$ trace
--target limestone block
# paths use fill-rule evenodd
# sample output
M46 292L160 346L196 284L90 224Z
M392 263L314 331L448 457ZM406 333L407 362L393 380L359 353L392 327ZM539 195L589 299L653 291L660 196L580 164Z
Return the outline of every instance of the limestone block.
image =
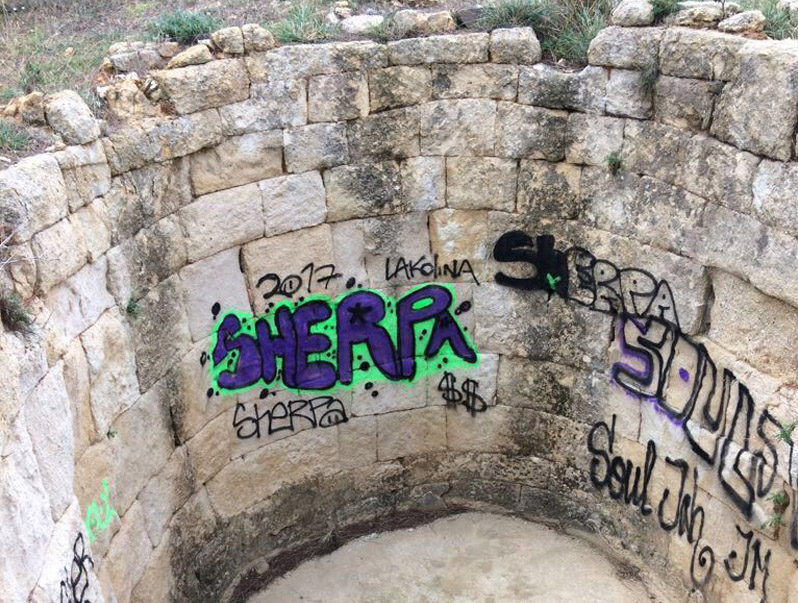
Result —
M80 209L71 215L70 220L75 231L82 241L87 253L89 261L97 261L111 246L111 234L109 228L108 210L102 198L96 199L87 206Z
M425 155L476 155L481 156L493 154L495 142L496 101L474 99L438 101L427 103L420 108L421 153Z
M73 146L54 154L61 168L68 196L70 211L75 211L98 197L107 193L111 185L111 176L110 169L107 163L103 146L100 140L85 146Z
M246 133L273 130L304 125L307 121L307 94L304 80L287 79L252 85L250 98L241 102L223 106L219 110L226 135L237 135Z
M67 191L58 163L52 154L41 154L26 158L0 172L0 220L15 227L17 240L21 242L27 241L36 233L54 224L67 215Z
M541 47L533 29L529 27L520 27L507 29L496 29L491 32L490 45L490 58L495 63L503 63L534 64L541 60Z
M415 157L405 160L401 165L402 207L407 211L422 211L440 208L445 205L446 189L445 158L440 157Z
M53 530L53 522L47 492L44 488L22 412L13 424L11 433L0 459L0 537L5 543L15 543L13 555L7 555L0 567L0 578L4 587L4 595L10 601L24 601L35 585L40 574L42 562ZM38 521L29 521L34 516Z
M284 134L285 160L287 172L297 173L340 165L349 162L349 153L347 139L346 128L345 124L316 124L298 128L286 130Z
M318 226L259 240L244 246L242 256L249 289L252 293L254 309L257 314L263 313L268 304L281 299L278 295L272 300L264 300L258 288L258 280L265 274L274 273L284 278L291 274L300 275L304 267L311 262L318 266L328 263L334 258L329 225L323 224ZM268 283L263 287L269 287Z
M658 49L663 33L662 28L642 28L628 29L615 26L611 26L601 30L591 43L588 52L588 64L624 69L643 69L657 65Z
M389 42L387 46L388 58L392 65L415 65L429 63L479 63L488 61L489 35L485 33L475 33L455 36L433 36L425 38L416 38Z
M681 130L651 122L642 122L627 120L624 132L623 161L626 169L633 172L646 174L672 184L681 183L682 173L686 164L687 155L690 139L690 134Z
M85 331L81 336L89 368L89 376L91 387L91 405L96 427L99 433L104 435L116 417L137 400L139 393L139 388L136 372L136 360L134 355L132 337L118 310L113 309L104 313L95 324Z
M398 11L392 15L391 20L392 29L395 30L397 37L404 38L413 37L419 34L428 32L428 26L426 18L427 14L421 11L406 9Z
M723 32L731 33L760 32L764 30L767 21L765 16L760 10L750 10L733 15L722 20L718 25L718 29Z
M231 463L230 437L231 423L228 414L222 414L200 426L198 431L186 444L189 454L189 459L192 465L192 470L197 483L206 484L224 468Z
M74 459L79 459L88 447L93 443L98 440L99 436L96 432L91 414L90 397L90 386L86 356L80 341L77 337L69 345L63 357L63 377L69 404L69 411L72 419L71 424L74 441Z
M188 158L156 164L130 172L113 179L111 189L104 198L113 245L134 235L142 229L175 212L182 206L190 202L192 198L189 176L189 161Z
M63 374L63 365L59 362L36 387L24 405L25 421L33 446L33 451L36 457L44 486L48 493L53 521L58 521L73 499L72 486L74 467L74 447L72 427L72 419Z
M169 369L184 353L190 345L190 338L187 318L181 301L181 291L178 276L173 276L160 284L138 302L138 314L132 321L133 344L135 348L138 380L142 391L146 391L159 379L166 374Z
M327 193L328 217L329 221L337 221L399 212L402 192L400 168L396 162L381 162L374 163L342 166L330 169L324 173L324 182Z
M106 557L103 561L102 571L107 573L113 586L117 601L129 601L131 591L143 574L153 546L148 539L143 516L141 503L136 502L127 514L120 530L114 539Z
M217 146L200 152L191 157L191 182L195 194L200 195L268 178L282 173L282 134L278 131L252 133L227 139Z
M342 293L345 289L346 282L351 278L355 279L355 283L365 286L371 286L366 268L366 253L363 228L363 222L354 220L350 221L331 223L330 230L334 254L333 261L339 273L347 275L343 284L338 280L338 285L332 284L332 293Z
M433 97L437 99L475 98L489 98L499 100L515 100L518 81L518 68L512 65L470 64L462 65L452 64L432 65L432 87Z
M185 114L244 100L249 96L249 76L243 61L235 59L215 60L205 64L174 69L150 72L150 77L155 81L166 96L173 104L178 114Z
M798 42L765 42L757 41L746 44L739 50L737 78L723 90L716 106L711 130L713 135L742 149L783 161L790 160L794 142L793 136L798 118Z
M162 144L155 134L155 130L145 123L144 125L133 125L125 126L111 133L106 137L102 141L112 175L117 175L133 169L140 168L158 159L162 152Z
M372 416L350 418L347 423L338 425L338 440L340 461L343 468L353 468L370 465L377 462L377 441L376 418Z
M654 13L652 3L648 0L622 0L613 10L610 17L610 21L612 25L627 27L651 26L654 22Z
M352 391L352 412L355 417L363 417L423 407L427 405L427 378L416 379L412 384L402 383L380 382L370 383L370 387L366 389L365 384L360 384Z
M520 69L518 101L522 103L556 109L566 109L589 113L603 114L605 107L605 95L608 81L607 70L601 67L587 66L576 72L566 71L553 65L540 64Z
M565 156L567 162L571 163L601 166L606 166L608 158L613 152L620 152L622 147L625 121L621 119L601 116L590 116L573 113L568 116Z
M746 38L713 31L703 31L684 28L667 28L661 44L660 69L662 74L678 77L728 81L735 78L734 74L737 63L737 53L746 42Z
M488 234L487 217L487 212L478 210L464 210L442 209L430 213L429 220L430 243L432 248L439 256L439 264L447 263L456 259L460 261L468 259L479 281L494 276L486 271L485 261L492 250L493 242Z
M210 334L217 317L213 313L214 305L218 303L221 310L236 310L251 311L246 285L238 263L239 248L234 247L183 268L180 272L180 278L191 337L195 341L202 340Z
M518 180L518 211L527 215L537 216L541 219L577 219L581 211L580 182L582 171L580 167L564 163L556 164L538 160L522 160Z
M228 27L218 30L211 34L211 40L216 47L221 51L227 54L243 54L245 49L243 33L240 27Z
M148 483L167 463L174 449L174 437L171 427L169 405L172 394L168 380L163 380L138 399L135 403L113 422L113 428L116 433L113 440L116 476L114 482L116 492L114 509L123 517L122 525L126 525L125 516L139 493ZM142 526L145 536L147 530Z
M241 27L244 43L245 53L263 52L270 49L275 46L275 42L270 32L258 24L254 23L246 24Z
M370 108L372 112L426 102L431 98L432 88L432 79L430 69L425 66L395 66L369 72Z
M426 213L416 212L359 221L358 225L361 229L366 270L372 286L386 289L390 286L386 264L387 258L392 258L395 262L399 257L410 258L418 258L425 254L430 257L429 238ZM401 289L397 294L405 292Z
M17 356L20 352L23 344L13 334L2 334L0 338L0 352L5 360L0 367L0 450L4 449L13 420L16 418L24 400L17 388L20 374L20 362Z
M717 267L739 275L755 274L758 270L757 256L759 256L762 243L765 239L767 229L753 217L713 204L707 204L700 227L690 232L686 245L686 250L690 256L707 265Z
M106 289L106 281L107 263L104 257L95 262L87 265L62 284L52 289L45 298L45 307L50 317L43 334L45 346L49 358L56 359L62 355L72 340L93 324L109 308L114 305L114 300Z
M338 456L337 431L330 429L310 429L262 448L228 464L205 485L213 508L222 518L234 516L267 499L280 489L313 477L323 476L338 470ZM243 490L236 486L245 482L250 485Z
M377 416L377 459L382 461L445 450L446 445L446 422L445 409L438 407L430 407L385 414Z
M760 162L758 157L704 135L698 135L691 139L687 148L686 161L679 183L689 191L739 212L750 213L752 209L752 186L756 169Z
M447 206L457 209L492 209L511 212L515 209L517 170L517 164L515 160L495 158L459 157L450 157L446 162Z
M48 123L56 133L60 135L67 144L84 144L96 140L100 135L100 127L86 103L77 92L70 90L65 90L46 97L45 112Z
M142 505L142 511L147 534L151 542L156 546L160 544L169 521L177 510L186 502L192 493L193 483L186 447L178 447L172 454L169 460L159 473L153 477L141 491L138 498Z
M798 164L777 162L765 160L758 165L753 183L753 207L755 214L760 221L773 226L798 238L798 209L793 202L794 193L798 188Z
M189 451L192 458L195 452L190 443L194 441L196 434L205 430L208 437L212 432L222 436L217 440L224 443L224 449L229 450L230 434L232 417L223 413L235 406L235 397L207 395L212 384L208 368L207 357L210 345L210 336L198 341L179 360L167 380L172 380L173 395L170 401L170 409L177 442L183 444L189 441ZM224 430L220 432L213 427L205 428L217 417L224 421ZM197 459L191 458L195 471L199 470L202 462L193 463Z
M36 234L32 240L32 252L37 259L38 271L38 288L44 293L76 272L87 262L87 255L82 236L75 229L69 219L64 219L51 227Z
M14 292L24 300L28 300L34 295L37 278L37 268L35 258L32 251L30 242L14 245L9 247L9 257L14 257L17 261L8 265L8 276L11 281L11 286Z
M367 35L372 30L382 24L385 18L381 15L367 15L365 14L352 16L342 20L340 24L341 29L346 33L353 35Z
M173 597L175 578L172 570L171 561L172 549L174 542L171 529L167 529L160 541L149 557L141 578L133 588L130 595L130 603L146 603L152 601L166 601Z
M265 237L317 225L324 222L327 214L326 195L321 175L315 171L280 177L260 182L259 186L263 199L263 211L265 219Z
M472 451L502 453L518 453L518 447L513 438L514 427L519 421L519 416L526 414L523 409L511 408L504 406L489 407L484 413L472 414L464 407L455 405L446 408L446 430L447 446L449 450L460 451Z
M474 393L479 396L487 407L494 407L497 403L497 383L499 368L499 355L481 352L478 365L471 365L446 371L455 378L455 386L461 389L468 378L476 382ZM452 408L452 403L446 400L443 394L450 382L445 373L431 375L428 379L428 405L448 405ZM457 412L471 414L461 401L461 405L454 404L457 408ZM475 417L487 415L474 413ZM458 318L462 323L463 313ZM457 302L463 298L458 295ZM485 413L492 412L485 409Z
M368 41L355 41L316 45L303 45L283 46L264 53L255 54L244 59L253 82L272 81L295 78L305 78L317 75L353 71L362 71L387 67L387 55L385 46Z
M706 82L701 80L661 76L657 79L654 89L654 118L658 121L681 129L707 130L711 122L713 108L717 97L723 86L720 82Z
M419 155L419 119L418 112L412 109L401 108L369 116L359 120L353 121L348 124L348 136L350 156L352 161L398 159Z
M341 74L323 75L310 78L308 86L308 121L313 122L331 122L357 118L367 116L369 109L369 94L367 76L362 72L346 72Z
M222 128L218 110L214 109L207 110L178 117L158 124L157 135L163 146L162 151L162 159L170 159L185 156L207 147L216 145L222 142Z
M630 70L613 69L607 84L606 93L606 111L610 114L641 119L648 119L652 111L652 97L650 88L645 80L646 76L642 72Z
M181 226L185 237L188 262L193 262L217 252L252 240L263 236L263 203L261 194L257 184L250 184L202 196L179 211Z
M793 279L784 279L782 275L788 272L794 264L798 255L798 240L793 236L771 230L758 260L759 269L751 271L746 274L753 285L768 294L786 301L794 306L798 306L798 283Z
M142 73L147 72L153 69L161 69L164 65L163 57L154 49L150 48L140 48L125 52L113 53L109 58L111 65L115 71L123 73L132 72Z
M786 380L794 380L798 372L798 360L794 352L794 343L798 334L798 310L763 294L748 284L733 276L722 272L713 273L712 282L715 296L709 335L712 340L758 369Z
M140 231L132 238L125 241L110 253L109 279L124 283L124 288L128 293L128 299L138 299L147 293L150 289L182 268L187 261L186 248L177 216L171 215Z
M665 22L668 26L676 26L700 28L714 28L726 15L730 15L739 12L739 5L730 2L726 8L720 2L692 1L679 3L680 10L666 17Z
M199 65L207 63L213 59L213 57L208 46L204 42L190 47L177 54L167 64L167 69L173 69L186 67L194 65Z
M567 118L567 112L523 106L510 103L499 103L496 125L496 154L501 157L545 159L551 161L559 161L564 158Z

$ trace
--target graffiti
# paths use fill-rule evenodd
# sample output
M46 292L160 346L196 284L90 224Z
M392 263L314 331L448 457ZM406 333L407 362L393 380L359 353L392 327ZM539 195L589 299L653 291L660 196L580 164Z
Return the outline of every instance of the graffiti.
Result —
M425 254L416 259L400 257L394 260L393 265L390 257L385 259L385 280L389 281L401 276L408 280L413 280L417 278L417 274L422 276L435 278L448 277L459 280L463 275L468 275L476 285L481 285L468 259L454 259L449 262L440 264L438 254L434 254L431 260Z
M551 235L539 235L534 239L521 231L511 231L501 236L494 246L493 255L498 262L520 262L532 265L535 270L534 276L514 277L499 271L494 277L498 284L522 290L540 290L603 313L642 317L654 317L668 321L678 326L679 321L670 286L666 280L658 280L647 271L637 268L619 268L610 261L597 258L589 251L581 247L573 246L563 251L555 249L555 238Z
M590 481L598 491L606 490L612 499L637 508L643 517L652 515L655 502L650 500L649 488L659 460L655 443L649 439L643 467L635 467L632 461L614 453L616 416L613 414L610 424L600 421L594 424L588 435L587 447L592 457L590 464ZM684 537L692 547L690 566L690 577L695 587L701 587L708 582L716 568L716 553L704 537L704 528L708 520L704 507L698 504L698 469L690 466L686 460L665 457L665 470L678 472L678 491L674 497L670 487L663 489L661 498L656 506L658 527L667 532L676 531L679 537ZM735 569L739 555L733 549L722 562L729 578L736 582L748 578L748 590L761 589L761 602L767 601L767 587L768 569L771 552L767 551L763 558L761 554L762 540L753 538L753 531L745 532L735 525L738 534L745 540L745 551L740 570ZM761 572L761 580L757 580L757 574Z
M60 603L92 603L89 599L84 598L89 585L88 578L88 572L86 568L87 561L93 569L94 564L92 559L85 551L85 545L82 533L78 533L73 545L73 558L70 569L64 568L64 579L60 581Z
M118 516L117 512L110 506L109 497L110 497L108 481L104 479L102 483L103 490L100 495L100 499L102 503L99 507L96 500L92 501L86 511L84 523L90 542L94 542L97 537L97 532L107 529L112 519Z
M476 393L479 386L478 382L472 379L466 379L462 384L459 390L456 385L457 379L453 374L446 371L438 385L438 389L448 406L455 406L461 404L473 415L478 412L484 412L487 408L487 404L483 398Z
M682 429L692 451L706 464L715 468L724 493L746 519L751 520L755 501L770 494L775 484L780 463L786 462L790 485L794 485L792 460L795 447L791 437L779 438L785 427L765 408L755 417L754 402L748 389L730 370L718 368L703 345L680 331L677 311L669 284L638 268L619 269L610 262L598 259L583 248L571 247L564 251L555 250L553 235L542 235L533 239L520 231L504 234L495 245L494 254L498 262L521 261L534 265L535 273L532 277L517 278L498 272L495 278L498 283L525 290L543 290L599 311L615 315L615 336L613 344L620 359L611 366L611 381L629 395L652 404L664 418ZM794 508L790 531L793 547L798 548L798 519Z
M259 278L255 285L259 289L263 287L261 294L264 300L268 300L276 295L291 298L304 288L307 294L313 294L313 285L322 285L324 290L328 291L331 281L342 278L343 274L336 272L335 264L325 264L318 267L312 262L304 266L299 274L293 274L283 277L275 273L268 273ZM347 284L347 288L351 289L354 285L354 280L350 279Z
M286 403L278 402L269 409L259 413L258 401L252 404L252 414L246 414L248 410L245 404L237 402L233 418L233 426L239 439L262 438L261 423L265 418L265 432L267 436L282 431L294 431L298 428L294 421L305 422L306 426L313 428L319 427L324 428L330 427L349 421L345 409L341 401L330 396L320 396L307 400L293 400Z
M208 358L212 381L208 394L221 393L231 394L278 385L296 393L305 390L323 392L337 386L353 386L356 382L382 380L410 382L439 370L479 364L479 356L466 331L458 322L456 296L453 287L440 284L426 284L412 288L397 299L372 290L359 290L348 292L334 300L320 295L311 296L296 303L284 300L257 317L241 311L228 311L219 318L212 334Z

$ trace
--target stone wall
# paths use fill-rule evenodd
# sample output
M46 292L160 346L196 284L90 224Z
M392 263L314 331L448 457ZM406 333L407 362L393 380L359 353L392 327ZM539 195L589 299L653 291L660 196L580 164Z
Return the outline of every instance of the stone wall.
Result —
M0 538L11 550L0 567L1 601L59 601L65 587L96 601L240 601L297 562L369 530L411 525L468 508L511 513L578 531L678 588L680 600L795 602L797 533L792 428L798 417L798 261L795 136L798 113L798 47L687 28L609 27L592 42L589 67L573 72L542 63L533 31L522 29L377 43L352 42L257 51L242 44L202 64L152 72L142 88L119 86L137 109L101 129L74 94L45 99L44 114L66 144L0 171L0 212L16 230L4 284L22 297L37 319L33 333L0 335ZM281 373L268 373L270 353L282 355Z

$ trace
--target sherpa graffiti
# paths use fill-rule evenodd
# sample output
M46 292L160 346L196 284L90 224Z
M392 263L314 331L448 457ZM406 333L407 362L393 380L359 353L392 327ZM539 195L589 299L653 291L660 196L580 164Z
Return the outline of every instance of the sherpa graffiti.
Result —
M235 394L258 387L283 387L292 391L326 391L338 386L351 386L358 382L382 380L412 382L436 371L478 364L479 354L456 316L456 296L453 287L440 284L425 284L411 289L396 299L373 290L358 290L347 293L334 300L323 296L311 296L297 303L282 301L258 317L239 311L228 311L219 319L212 335L209 355L212 386L209 395L216 393Z
M790 498L780 486L778 468L786 466L785 476L794 500L796 481L792 463L794 448L791 429L783 425L765 408L756 416L753 398L748 389L729 369L716 367L705 346L682 332L670 285L647 272L636 268L620 268L580 247L557 250L552 235L532 237L514 230L501 236L494 249L495 260L502 262L526 262L534 268L534 276L516 277L500 272L496 274L496 283L524 290L541 290L598 311L616 316L616 335L613 342L620 360L611 366L611 380L629 395L651 404L667 420L682 429L690 448L704 464L713 467L727 497L748 521L752 521L756 500L780 501L781 510L776 513L776 530L781 524L781 515ZM761 555L761 542L738 527L738 531L748 542L743 571L732 568L736 553L723 562L732 580L743 580L749 561L749 548L754 556L748 588L754 589L757 568L763 572L762 597L770 552ZM791 545L798 550L798 514L795 503L789 526ZM702 527L694 534L695 515L689 525L688 540L697 546ZM625 493L626 502L640 500ZM707 555L699 552L698 559L707 562ZM639 477L639 468L635 478L635 491Z

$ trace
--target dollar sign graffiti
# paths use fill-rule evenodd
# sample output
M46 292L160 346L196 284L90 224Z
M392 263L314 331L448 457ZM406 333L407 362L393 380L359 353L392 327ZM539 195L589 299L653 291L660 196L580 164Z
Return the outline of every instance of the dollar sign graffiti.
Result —
M484 399L476 393L479 384L474 379L466 379L463 383L461 390L465 396L463 403L466 408L473 414L485 411L487 407L487 405Z
M445 372L438 386L438 390L442 392L442 397L448 404L453 405L462 401L462 394L456 389L456 378L450 372Z

